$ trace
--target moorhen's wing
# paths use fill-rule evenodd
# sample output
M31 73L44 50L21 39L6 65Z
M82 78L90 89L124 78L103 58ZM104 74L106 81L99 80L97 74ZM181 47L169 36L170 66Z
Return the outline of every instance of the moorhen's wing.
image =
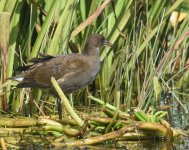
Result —
M24 77L23 81L18 84L17 87L31 87L46 88L51 87L51 78L52 76L56 78L55 79L59 80L57 79L63 78L67 76L71 73L81 71L79 70L83 71L88 65L85 60L86 59L83 59L82 55L68 55L64 56L60 56L55 58L50 59L49 61L45 61L40 63L38 63L30 67L27 71L20 75L24 76Z
M39 53L39 56L41 57L37 58L33 58L30 60L28 61L34 63L36 63L34 64L47 61L53 58L54 58L56 57L46 54Z
M17 68L16 70L19 71L25 71L32 67L34 65L38 63L44 62L49 60L53 58L55 58L55 57L50 55L39 53L40 58L39 56L39 58L35 57L37 58L33 58L27 61L33 63L32 65L22 66Z

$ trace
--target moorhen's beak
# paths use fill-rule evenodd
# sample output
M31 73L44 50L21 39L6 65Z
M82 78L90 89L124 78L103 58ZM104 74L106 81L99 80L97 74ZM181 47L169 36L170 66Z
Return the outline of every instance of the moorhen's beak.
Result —
M107 40L105 38L104 45L106 45L112 47L113 47L113 44Z

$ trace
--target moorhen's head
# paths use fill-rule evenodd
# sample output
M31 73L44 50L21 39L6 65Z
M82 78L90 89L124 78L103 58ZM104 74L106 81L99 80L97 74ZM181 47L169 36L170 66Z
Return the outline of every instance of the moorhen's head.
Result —
M95 35L91 35L88 39L87 43L91 43L92 46L97 47L101 47L105 45L107 45L111 47L112 45L112 43L111 43L106 39L105 38L103 35L99 34L93 34Z
M89 37L88 36L87 42L85 46L84 51L85 52L87 53L88 50L91 50L89 51L94 50L100 50L98 49L105 45L112 47L113 46L112 43L109 42L105 37L100 34L94 34L92 35Z

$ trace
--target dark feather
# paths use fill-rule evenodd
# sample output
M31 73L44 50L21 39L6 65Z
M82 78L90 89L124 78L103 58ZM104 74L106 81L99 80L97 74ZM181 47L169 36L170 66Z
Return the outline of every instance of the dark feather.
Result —
M30 60L28 61L34 63L39 63L49 60L56 57L49 55L45 55L40 53L39 56L42 56L39 58L33 58Z
M29 69L32 65L27 65L29 66L21 66L17 68L16 67L16 71L25 71Z
M45 85L36 83L36 81L34 79L30 78L25 78L22 82L18 83L16 87L19 88L26 88L30 87L34 88L38 87L36 88L46 88L49 86Z
M53 58L55 57L50 55L45 55L41 53L39 53L39 56L42 56L39 58L33 58L30 60L27 61L34 63L34 64L25 66L21 66L16 69L16 71L25 71L29 69L29 68L35 64L43 62L44 62Z

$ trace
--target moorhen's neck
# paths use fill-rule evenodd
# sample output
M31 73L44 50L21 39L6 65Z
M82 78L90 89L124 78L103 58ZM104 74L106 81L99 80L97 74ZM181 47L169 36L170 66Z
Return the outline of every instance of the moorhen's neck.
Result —
M101 48L94 46L93 46L88 42L87 42L84 49L83 54L84 55L97 56L98 58L100 54L99 49Z

